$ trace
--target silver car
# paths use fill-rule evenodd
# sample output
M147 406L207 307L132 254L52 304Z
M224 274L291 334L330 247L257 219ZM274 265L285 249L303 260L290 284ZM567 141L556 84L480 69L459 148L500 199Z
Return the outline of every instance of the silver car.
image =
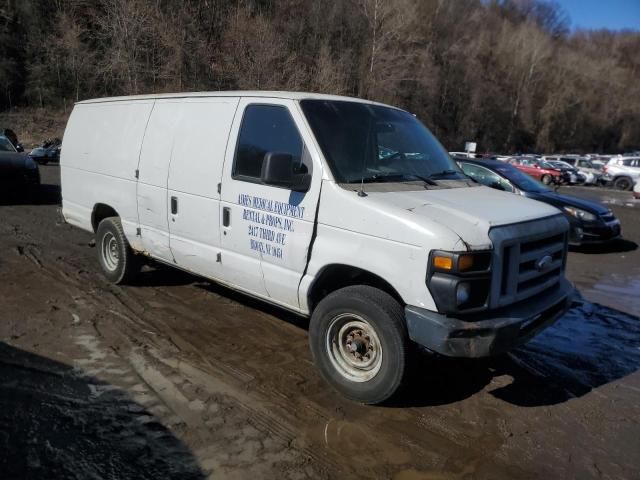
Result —
M640 180L640 157L617 157L611 159L605 166L603 169L604 175L604 180L611 183L615 189L622 190L631 190L636 182Z
M603 175L602 166L594 163L589 158L573 157L561 157L562 161L578 169L580 173L584 174L586 184L595 184L599 183Z

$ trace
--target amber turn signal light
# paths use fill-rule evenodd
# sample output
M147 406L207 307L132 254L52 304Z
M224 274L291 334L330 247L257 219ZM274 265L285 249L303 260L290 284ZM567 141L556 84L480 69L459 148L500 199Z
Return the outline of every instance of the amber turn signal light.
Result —
M433 266L440 269L445 270L452 270L453 268L453 262L452 258L443 256L434 256L432 260Z

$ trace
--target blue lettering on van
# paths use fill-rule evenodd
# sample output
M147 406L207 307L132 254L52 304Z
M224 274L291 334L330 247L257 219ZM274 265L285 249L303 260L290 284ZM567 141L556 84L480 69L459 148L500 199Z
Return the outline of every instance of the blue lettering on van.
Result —
M238 194L238 205L243 206L242 219L248 222L247 234L249 238L251 250L258 252L262 256L267 256L279 259L284 259L284 248L287 244L287 235L295 231L295 224L294 219L304 217L304 207L246 194Z
M261 197L252 196L247 194L238 194L238 204L245 207L250 207L254 209L293 218L303 218L304 216L305 207L301 207L297 205L278 201Z

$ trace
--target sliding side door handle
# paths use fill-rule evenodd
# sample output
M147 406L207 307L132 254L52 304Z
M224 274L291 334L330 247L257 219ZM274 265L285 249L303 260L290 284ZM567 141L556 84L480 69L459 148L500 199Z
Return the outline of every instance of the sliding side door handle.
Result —
M173 196L171 198L171 213L173 214L177 214L178 212L178 201L177 197Z
M230 226L230 207L223 207L223 226L228 227Z

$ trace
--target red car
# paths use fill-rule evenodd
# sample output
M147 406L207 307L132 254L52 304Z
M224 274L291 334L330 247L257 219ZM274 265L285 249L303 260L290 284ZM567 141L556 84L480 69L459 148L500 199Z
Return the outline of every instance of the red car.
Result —
M562 174L561 170L555 168L543 160L525 157L518 157L507 160L507 162L519 170L540 181L546 185L554 183L562 184Z

